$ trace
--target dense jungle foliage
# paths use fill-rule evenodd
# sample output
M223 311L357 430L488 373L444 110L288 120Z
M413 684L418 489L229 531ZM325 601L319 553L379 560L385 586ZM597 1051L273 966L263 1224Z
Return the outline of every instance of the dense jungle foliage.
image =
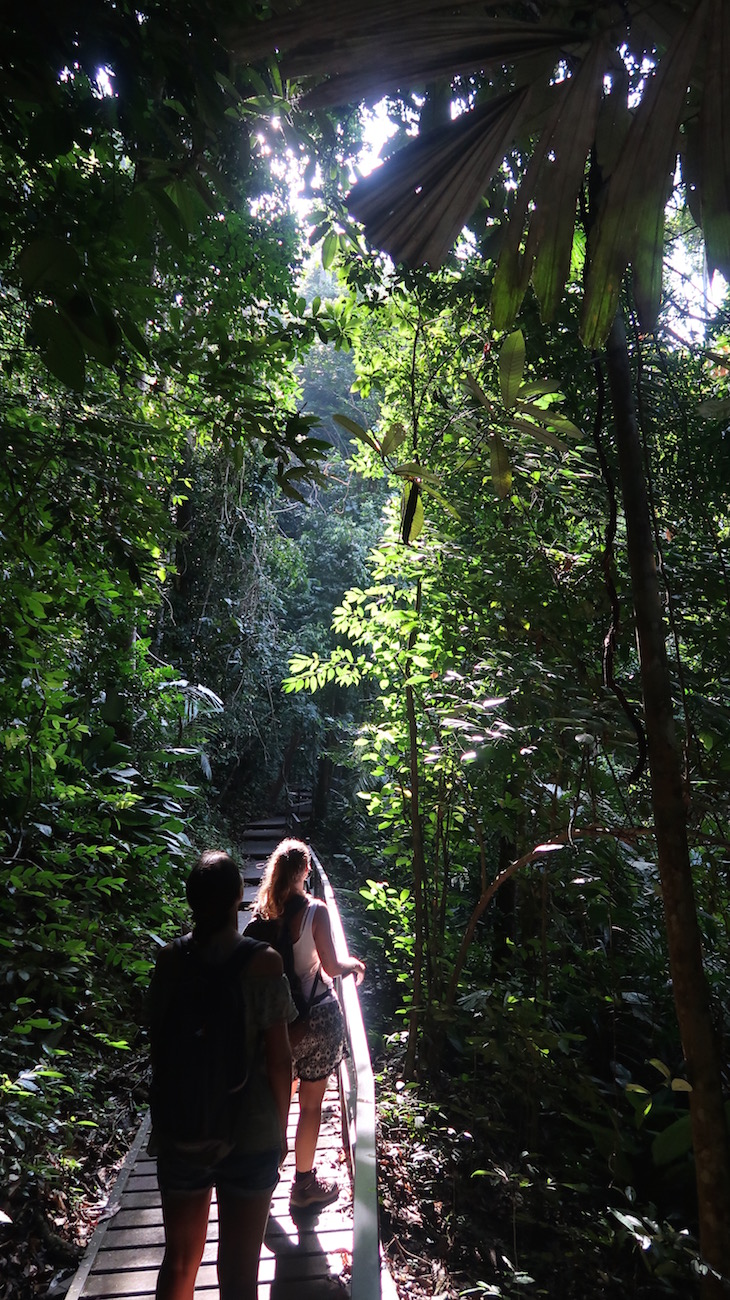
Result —
M288 106L277 68L232 66L220 33L243 7L159 4L143 14L122 2L14 15L2 55L0 210L1 619L0 716L0 981L0 1242L6 1263L2 1300L61 1294L146 1102L144 996L157 945L184 925L183 880L197 849L220 842L236 852L248 817L286 807L289 790L313 790L312 838L331 874L369 973L363 997L378 1081L383 1238L404 1296L694 1296L701 1270L686 1070L669 979L625 531L604 360L579 344L579 295L586 241L576 232L569 291L549 327L528 294L515 329L496 330L488 308L495 265L477 222L439 273L398 269L366 248L340 206L362 127L357 113L307 115ZM730 316L702 299L696 232L677 192L669 232L681 272L667 277L660 327L644 334L625 295L633 389L650 492L703 954L727 1097L730 982L728 915L728 393ZM311 203L304 224L292 207L289 177L300 167ZM402 134L412 126L412 104L394 100L389 109ZM490 221L514 202L505 186L490 195Z

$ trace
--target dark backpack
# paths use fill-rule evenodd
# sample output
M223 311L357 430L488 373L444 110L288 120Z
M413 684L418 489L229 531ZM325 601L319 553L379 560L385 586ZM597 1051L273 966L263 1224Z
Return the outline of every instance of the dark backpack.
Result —
M300 1019L289 1026L290 1035L302 1030L312 1005L315 1000L314 995L318 980L318 973L315 979L309 998L305 997L300 979L295 970L292 938L290 927L291 920L305 905L305 901L298 896L289 899L285 905L282 917L270 920L255 916L244 929L244 935L265 942L278 951L282 958L285 974L289 983L293 1000Z
M174 985L163 1014L153 1020L151 1038L153 1067L150 1100L153 1127L157 1136L168 1141L203 1144L216 1142L232 1146L252 1063L249 1057L245 1002L239 976L261 945L245 938L226 961L218 965L205 962L198 953L190 934L173 942L178 971L169 973Z

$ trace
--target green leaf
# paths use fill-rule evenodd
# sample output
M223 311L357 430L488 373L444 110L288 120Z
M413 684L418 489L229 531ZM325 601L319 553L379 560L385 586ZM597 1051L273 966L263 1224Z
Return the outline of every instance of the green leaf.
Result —
M473 396L491 413L493 405L490 401L477 381L470 373L465 376L464 384L468 392Z
M76 284L82 273L81 261L74 248L65 241L50 237L46 237L34 241L25 247L19 256L18 265L21 277L27 290L35 290L42 286L70 287Z
M496 495L501 500L508 498L512 488L512 472L507 450L503 441L498 433L494 433L490 439L490 464L492 480Z
M668 1081L671 1077L671 1072L668 1066L658 1058L650 1058L649 1063Z
M365 443L375 451L379 453L380 449L371 434L362 426L347 416L339 413L332 416L333 420L359 440Z
M83 348L76 334L67 320L52 307L43 305L35 308L32 317L32 329L39 342L42 357L49 370L67 387L76 391L82 391L85 383L85 357Z
M64 304L64 312L75 328L87 353L105 365L110 366L116 358L121 335L115 316L108 306L84 292L78 292Z
M337 233L330 229L323 239L321 257L322 269L327 270L332 266L339 247L339 241Z
M690 1115L686 1114L676 1121L656 1137L652 1143L651 1152L655 1165L662 1166L669 1164L683 1156L687 1155L691 1148L692 1144Z
M533 398L547 395L560 396L560 386L558 381L546 380L539 380L537 381L527 381L520 386L517 396L519 401L527 401Z
M419 487L416 483L412 482L405 487L402 499L401 514L401 534L403 542L407 545L411 542L416 540L422 531L424 524L424 515Z
M430 486L428 482L424 481L422 485L422 491L437 500L444 510L452 517L459 521L462 517L459 511L446 497L442 492L437 490Z
M123 334L131 346L135 350L148 361L151 359L151 355L149 346L143 334L132 318L126 313L119 313L119 324Z
M583 435L580 429L561 412L537 406L533 403L527 403L517 402L517 409L544 427L552 429L576 440L581 440Z
M516 401L522 380L525 360L525 343L524 336L521 330L516 330L506 339L501 348L499 362L499 373L502 401L505 408L509 410L513 407Z
M400 447L406 439L406 431L402 424L396 423L391 426L387 431L382 441L380 449L382 456L386 456Z
M561 452L567 452L569 448L557 435L546 429L542 429L538 425L516 416L511 422L511 427L520 432L525 433L546 445L550 446Z
M398 475L405 477L416 478L421 482L440 483L440 475L426 469L420 464L416 462L402 462L394 468L393 472Z

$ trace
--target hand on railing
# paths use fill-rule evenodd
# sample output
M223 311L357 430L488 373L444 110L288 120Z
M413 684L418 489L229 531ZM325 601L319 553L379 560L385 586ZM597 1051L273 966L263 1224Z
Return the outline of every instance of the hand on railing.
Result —
M339 963L340 967L340 974L344 977L350 974L354 974L356 986L360 986L363 981L365 975L366 969L365 963L355 957L347 957Z

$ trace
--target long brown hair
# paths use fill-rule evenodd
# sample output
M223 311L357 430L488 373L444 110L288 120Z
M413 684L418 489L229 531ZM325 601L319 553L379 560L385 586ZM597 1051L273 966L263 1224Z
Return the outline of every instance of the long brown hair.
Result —
M254 908L255 914L266 919L277 919L282 916L286 902L294 890L294 883L306 867L311 867L311 856L309 848L303 841L292 838L282 840L269 858L259 888Z

